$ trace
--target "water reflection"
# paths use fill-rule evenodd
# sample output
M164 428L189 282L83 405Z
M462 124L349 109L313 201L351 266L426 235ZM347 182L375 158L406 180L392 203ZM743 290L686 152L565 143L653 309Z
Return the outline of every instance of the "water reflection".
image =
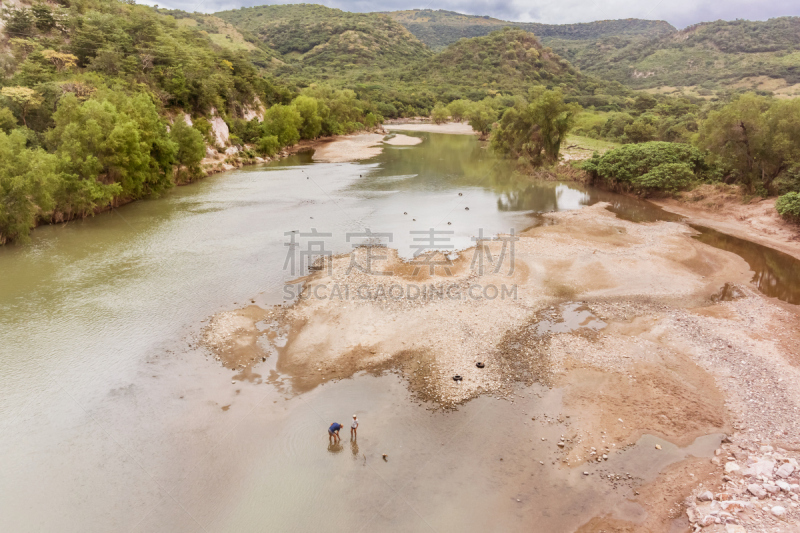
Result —
M785 253L742 239L722 233L707 227L692 225L700 234L694 237L699 241L736 254L746 260L754 274L753 282L763 294L794 304L800 304L800 261Z
M344 449L344 447L339 443L329 443L328 448L327 446L327 451L332 454L336 454L341 453Z

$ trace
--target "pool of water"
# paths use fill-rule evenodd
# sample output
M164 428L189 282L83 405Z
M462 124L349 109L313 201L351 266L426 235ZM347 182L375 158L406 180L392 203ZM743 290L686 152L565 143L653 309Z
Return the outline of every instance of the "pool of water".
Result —
M602 507L627 518L642 512L627 496L552 462L556 427L533 427L526 413L560 410L559 391L522 390L515 404L482 397L455 413L435 413L412 401L399 378L360 376L295 395L270 361L259 369L267 383L231 382L232 373L216 364L197 344L198 333L210 316L253 300L262 305L281 303L283 283L307 272L307 262L292 260L291 250L342 253L366 241L380 241L411 257L419 232L440 231L454 250L472 245L473 237L529 228L537 212L578 208L612 198L618 209L639 216L649 212L648 204L571 184L527 182L485 152L473 137L419 133L425 142L415 147L387 147L379 157L360 163L314 164L306 153L275 163L217 175L151 200L137 202L87 220L36 229L31 245L0 248L0 374L0 531L304 531L520 530L536 522L549 531L566 531ZM356 412L362 423L357 447L346 440L340 448L328 448L325 427ZM656 474L642 459L641 478ZM527 461L534 455L546 464Z

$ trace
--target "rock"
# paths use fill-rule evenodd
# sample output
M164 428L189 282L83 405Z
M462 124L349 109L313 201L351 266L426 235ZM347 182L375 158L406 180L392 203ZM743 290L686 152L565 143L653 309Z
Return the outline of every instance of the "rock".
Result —
M757 461L750 466L744 473L745 476L765 476L769 478L773 478L773 471L775 464L773 461L763 459Z
M685 510L690 523L695 523L698 521L699 517L697 513L696 509L690 507Z
M662 449L661 446L662 445L656 444L655 447L655 449L659 450Z
M698 501L712 501L714 498L713 493L710 491L704 491L697 496Z
M788 478L794 471L796 468L789 463L785 463L781 465L775 473L778 476L782 478Z
M775 449L771 446L767 445L763 446L761 446L759 451L762 453L773 452L774 450Z
M720 508L725 511L731 513L737 513L754 506L751 502L732 500L730 501L724 501L719 503Z
M764 484L763 486L764 490L765 490L771 494L776 494L780 492L780 488L776 485L770 484Z
M739 465L735 462L731 461L732 462L727 462L725 465L725 472L727 473L731 473L737 472L741 471Z
M787 492L791 492L791 485L784 481L780 480L776 482L776 485L782 490Z
M559 447L563 448L565 445L565 443L564 442L560 442L556 445Z
M588 471L584 471L583 474L583 475L588 476L589 474L589 472Z
M758 498L762 499L766 497L767 493L760 485L754 483L747 485L747 490L752 494Z
M775 516L780 518L785 516L786 514L786 510L784 507L780 506L775 506L771 508L771 513Z

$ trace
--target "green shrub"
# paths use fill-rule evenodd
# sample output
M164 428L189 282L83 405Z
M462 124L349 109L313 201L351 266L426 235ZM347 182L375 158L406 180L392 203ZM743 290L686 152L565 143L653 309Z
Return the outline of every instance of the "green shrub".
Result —
M273 135L268 135L261 137L257 143L257 149L259 153L265 156L270 157L274 156L278 152L281 147L278 137Z
M784 218L796 222L800 222L800 193L796 192L790 192L778 198L775 205L776 211Z
M671 192L675 192L686 188L695 178L692 168L687 163L665 163L654 168L648 172L632 180L638 188L652 190L659 190Z
M280 146L289 146L297 143L300 138L300 134L299 130L303 123L303 118L294 106L286 106L278 104L269 108L265 114L264 120L262 124L262 131L264 136L275 136L280 144Z
M437 103L431 112L430 119L436 124L440 124L444 123L448 121L450 117L448 110L443 104Z
M15 128L17 127L17 121L13 113L10 109L4 107L0 109L0 131L8 134Z
M581 168L589 173L593 179L598 179L612 185L621 185L637 190L660 190L673 191L684 187L694 180L706 178L714 174L712 169L706 164L703 153L690 145L656 141L646 143L625 145L601 155L596 153L588 160L582 164Z
M185 171L190 178L200 175L200 162L204 158L206 151L206 147L203 136L198 130L188 125L182 116L178 116L173 125L170 132L170 138L178 148L175 156L175 160L178 165L185 167Z
M9 136L0 131L0 245L8 240L27 240L29 231L35 226L37 217L44 211L53 209L53 192L61 178L58 169L58 157L39 149L32 150L26 148L27 141L23 133L15 129Z

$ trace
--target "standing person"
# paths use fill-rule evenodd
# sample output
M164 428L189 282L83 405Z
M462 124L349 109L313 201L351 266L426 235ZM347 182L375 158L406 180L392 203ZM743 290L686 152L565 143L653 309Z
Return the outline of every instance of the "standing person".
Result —
M329 435L329 442L333 443L334 442L338 443L340 439L339 432L342 427L342 425L337 422L333 422L328 431Z
M358 421L357 417L354 413L353 417L353 421L351 425L351 439L357 438L357 429L359 424Z

